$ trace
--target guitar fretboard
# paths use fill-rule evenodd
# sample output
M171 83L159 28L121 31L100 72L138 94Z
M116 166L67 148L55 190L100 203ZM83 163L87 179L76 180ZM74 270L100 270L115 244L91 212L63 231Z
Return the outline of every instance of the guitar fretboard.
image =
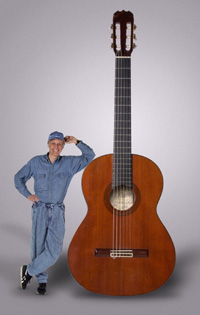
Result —
M116 57L115 70L115 98L114 121L114 137L113 172L113 187L124 186L132 188L132 165L131 142L131 57Z

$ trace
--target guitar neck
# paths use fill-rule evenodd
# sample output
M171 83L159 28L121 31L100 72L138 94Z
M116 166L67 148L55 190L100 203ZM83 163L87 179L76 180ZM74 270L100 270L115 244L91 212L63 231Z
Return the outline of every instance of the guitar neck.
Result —
M131 141L131 57L122 57L116 56L115 69L115 97L114 118L114 137L113 172L113 188L119 186L124 186L132 188L133 184L132 179L132 164Z

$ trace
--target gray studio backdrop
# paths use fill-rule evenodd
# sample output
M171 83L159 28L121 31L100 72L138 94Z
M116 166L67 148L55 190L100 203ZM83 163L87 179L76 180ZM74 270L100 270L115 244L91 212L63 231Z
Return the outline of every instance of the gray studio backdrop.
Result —
M199 314L199 264L200 260L199 243L199 139L200 91L199 87L200 67L199 59L200 43L200 1L196 0L105 0L0 0L0 35L1 49L0 54L1 126L1 178L0 263L0 304L1 314L35 314L40 311L44 314L101 314L123 314L127 312L137 314L159 314L162 308L162 314ZM110 47L111 42L109 29L114 11L123 9L134 12L137 29L137 48L132 55L132 149L134 153L146 156L159 165L164 177L164 189L158 207L159 216L168 230L175 244L177 255L176 267L173 275L165 286L155 292L143 296L118 298L99 296L88 292L79 286L72 278L67 267L67 249L70 241L78 226L86 214L87 208L81 188L82 171L73 178L66 200L66 233L63 253L57 264L49 272L48 295L42 298L35 295L36 281L24 292L19 287L19 267L30 260L29 248L31 221L31 204L16 191L13 184L13 176L32 156L47 153L47 138L49 133L56 130L83 140L93 148L97 157L112 152L113 136L114 54ZM73 145L67 145L64 150L63 154L79 154L79 150ZM29 189L34 185L30 180Z

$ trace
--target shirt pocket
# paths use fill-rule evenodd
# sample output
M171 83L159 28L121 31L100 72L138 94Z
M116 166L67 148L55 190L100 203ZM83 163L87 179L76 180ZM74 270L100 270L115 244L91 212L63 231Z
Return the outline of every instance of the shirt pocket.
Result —
M56 177L56 181L59 187L60 186L66 185L66 184L70 176L71 175L67 172L61 172L59 173L58 173Z
M35 186L34 184L35 190L39 191L38 190L42 191L47 189L47 178L46 174L42 173L38 174L37 174L34 179L35 179Z
M42 180L46 177L46 174L37 174L35 177L36 182L37 181Z

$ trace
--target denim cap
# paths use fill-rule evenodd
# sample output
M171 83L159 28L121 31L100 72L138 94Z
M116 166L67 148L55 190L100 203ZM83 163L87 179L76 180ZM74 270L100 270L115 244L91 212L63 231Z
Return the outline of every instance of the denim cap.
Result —
M59 139L63 141L65 141L63 133L61 133L57 131L53 132L49 135L48 141L55 139Z

